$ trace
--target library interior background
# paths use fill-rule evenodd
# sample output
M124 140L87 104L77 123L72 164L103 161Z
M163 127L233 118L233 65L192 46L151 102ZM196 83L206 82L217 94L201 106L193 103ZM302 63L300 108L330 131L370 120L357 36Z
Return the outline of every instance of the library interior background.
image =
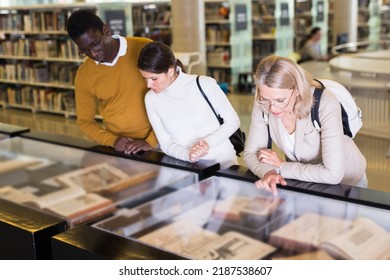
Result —
M385 229L383 244L389 244L390 223L384 217L389 214L390 166L390 0L203 0L119 1L87 0L83 1L1 0L0 9L0 123L28 129L32 132L37 132L89 141L81 132L76 124L74 93L74 77L78 67L83 61L76 46L66 34L66 20L75 9L93 8L115 34L146 37L168 44L183 62L190 74L210 75L216 79L240 117L242 130L248 135L251 113L255 95L252 76L260 59L272 53L298 61L300 45L313 27L321 27L321 49L329 59L303 62L299 64L311 73L314 78L326 78L338 81L349 90L362 111L363 125L354 140L367 160L368 191L373 191L374 203L363 195L353 198L361 202L354 204L347 199L339 199L302 192L289 192L281 199L268 204L267 225L262 219L266 215L251 217L249 211L223 212L229 205L227 200L212 214L213 219L207 223L207 239L215 240L217 232L227 240L234 237L257 249L258 254L248 255L237 253L236 258L282 258L287 256L274 249L283 246L282 238L272 232L298 217L315 219L306 215L311 206L316 213L333 215L329 207L345 220L355 220L357 213L364 213ZM19 256L17 250L4 251L0 255L2 259L60 258L137 258L133 247L139 248L145 258L175 258L179 257L202 258L204 251L194 249L179 253L174 245L165 247L156 241L156 235L182 231L183 224L176 219L178 208L200 223L204 217L198 213L208 212L206 204L195 204L194 194L181 185L202 184L202 172L163 166L158 180L177 180L169 186L176 189L163 194L145 190L145 184L158 172L152 165L141 160L134 168L143 174L139 186L141 193L120 190L116 193L102 190L104 201L91 196L90 199L103 206L86 215L67 216L61 228L61 218L54 215L59 221L51 221L47 228L55 229L39 249L35 248L39 242L30 242L31 255L26 248ZM21 151L34 154L35 148L50 161L68 157L80 165L81 160L73 147L49 144L45 141L37 143L28 137L7 135L0 132L0 167L6 170L10 166L2 163L8 152ZM112 244L123 242L114 237L132 236L128 240L142 240L136 244L125 245L121 250L132 248L125 254L103 253L91 245L77 246L71 243L84 242L77 235L90 234L93 229L92 235L111 234ZM250 197L256 190L242 192L238 187L250 185L245 179L235 185L232 178L212 175L211 179L204 176L211 186L224 185L218 194L226 197L235 193L235 198ZM10 171L0 171L0 188L13 186ZM4 240L7 235L0 230L0 247L11 248L21 246L17 240L8 244ZM353 258L320 250L327 255L311 255L307 258ZM131 226L119 226L120 220L114 217L132 217ZM17 203L23 213L31 210L23 205L20 192ZM0 200L0 213L13 210L14 204L3 210L5 200ZM149 229L141 234L133 233L152 225L161 229L154 231ZM199 231L192 225L185 225L187 235ZM306 209L296 209L300 200L310 202ZM286 214L292 200L296 201L293 215ZM283 248L289 257L303 251ZM110 156L104 153L96 155L91 152L90 159ZM50 185L52 177L45 174L44 186ZM39 238L21 225L31 239ZM61 167L63 173L73 171L68 165ZM260 235L260 239L274 242L252 243ZM366 255L359 258L383 258L378 255ZM241 156L238 164L245 170L245 164ZM52 209L41 200L39 207ZM145 249L150 242L156 252ZM0 214L0 228L6 219ZM170 219L170 229L164 219ZM73 249L63 250L67 244ZM71 185L64 176L61 180ZM189 213L196 208L198 214ZM97 242L98 237L87 242ZM46 169L49 163L41 163ZM44 176L37 171L35 176ZM63 196L68 195L65 187ZM309 251L313 253L312 243Z

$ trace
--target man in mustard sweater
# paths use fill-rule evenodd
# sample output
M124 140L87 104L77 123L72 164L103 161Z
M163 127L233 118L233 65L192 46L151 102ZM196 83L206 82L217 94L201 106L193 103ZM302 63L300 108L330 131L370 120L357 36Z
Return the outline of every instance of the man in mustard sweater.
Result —
M137 62L139 54L144 45L151 41L145 38L127 37L112 35L108 26L91 10L79 10L72 13L67 22L67 31L71 39L75 42L79 49L79 55L87 57L78 69L75 80L75 91L77 123L84 134L89 138L102 145L111 146L117 151L122 151L127 154L148 150L157 146L157 140L148 120L144 103L144 96L147 91L146 84L137 67ZM103 125L96 121L95 117L98 112L103 118Z

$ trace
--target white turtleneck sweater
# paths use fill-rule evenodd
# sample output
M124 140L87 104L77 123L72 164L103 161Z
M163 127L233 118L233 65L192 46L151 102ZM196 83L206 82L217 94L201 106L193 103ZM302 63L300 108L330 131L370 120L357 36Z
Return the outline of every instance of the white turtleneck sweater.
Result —
M151 124L159 142L161 150L168 155L185 161L189 161L189 150L192 145L198 141L203 139L209 144L209 154L201 159L222 164L220 168L225 168L237 163L237 160L234 148L229 139L229 137L240 127L240 121L238 116L227 97L213 78L202 76L200 78L200 85L213 106L215 111L222 116L224 120L224 124L220 125L214 114L198 88L196 82L196 75L191 75L184 73L178 68L179 74L175 81L168 87L159 93L150 90L145 97L145 103L149 120Z

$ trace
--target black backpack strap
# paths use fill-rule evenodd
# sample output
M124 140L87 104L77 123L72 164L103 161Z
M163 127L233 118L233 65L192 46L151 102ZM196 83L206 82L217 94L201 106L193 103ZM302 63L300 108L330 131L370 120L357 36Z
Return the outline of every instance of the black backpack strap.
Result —
M198 75L196 78L196 82L199 89L204 98L207 102L212 110L218 121L222 126L223 123L223 118L218 115L214 109L208 98L204 92L200 84L199 79L200 76Z
M319 109L321 97L325 87L322 82L316 79L313 79L321 85L321 88L315 88L313 95L314 100L314 104L311 110L311 119L314 126L315 127L318 129L322 128L321 127L321 124L319 118Z
M323 87L321 88L316 88L313 95L314 97L314 105L311 110L311 118L314 126L318 129L320 129L321 125L319 118L319 106L321 98L322 93L325 88L325 87L322 82L316 79L313 79L317 82ZM343 128L344 134L352 138L352 133L350 129L348 117L348 115L345 110L343 106L340 101ZM316 126L315 122L317 122L318 126Z
M351 138L353 138L349 123L348 115L340 101L341 109L342 119L344 135L346 135L350 137Z
M267 124L268 138L267 148L270 149L272 149L272 137L271 139L269 124Z

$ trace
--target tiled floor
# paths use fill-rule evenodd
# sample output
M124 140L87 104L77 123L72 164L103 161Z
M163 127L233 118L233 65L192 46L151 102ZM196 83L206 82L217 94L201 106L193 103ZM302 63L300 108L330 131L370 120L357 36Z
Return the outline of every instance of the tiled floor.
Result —
M356 135L355 140L367 160L367 173L370 189L376 189L390 192L390 154L390 139L375 138L361 135ZM0 108L0 122L28 127L32 130L37 130L44 131L76 137L84 137L76 125L74 118L68 119L61 115L39 113L33 114L29 111L10 109L6 109ZM249 129L250 119L254 96L250 94L228 94L229 98L240 117L241 121L241 129L247 133ZM240 164L245 165L241 157L239 159Z

